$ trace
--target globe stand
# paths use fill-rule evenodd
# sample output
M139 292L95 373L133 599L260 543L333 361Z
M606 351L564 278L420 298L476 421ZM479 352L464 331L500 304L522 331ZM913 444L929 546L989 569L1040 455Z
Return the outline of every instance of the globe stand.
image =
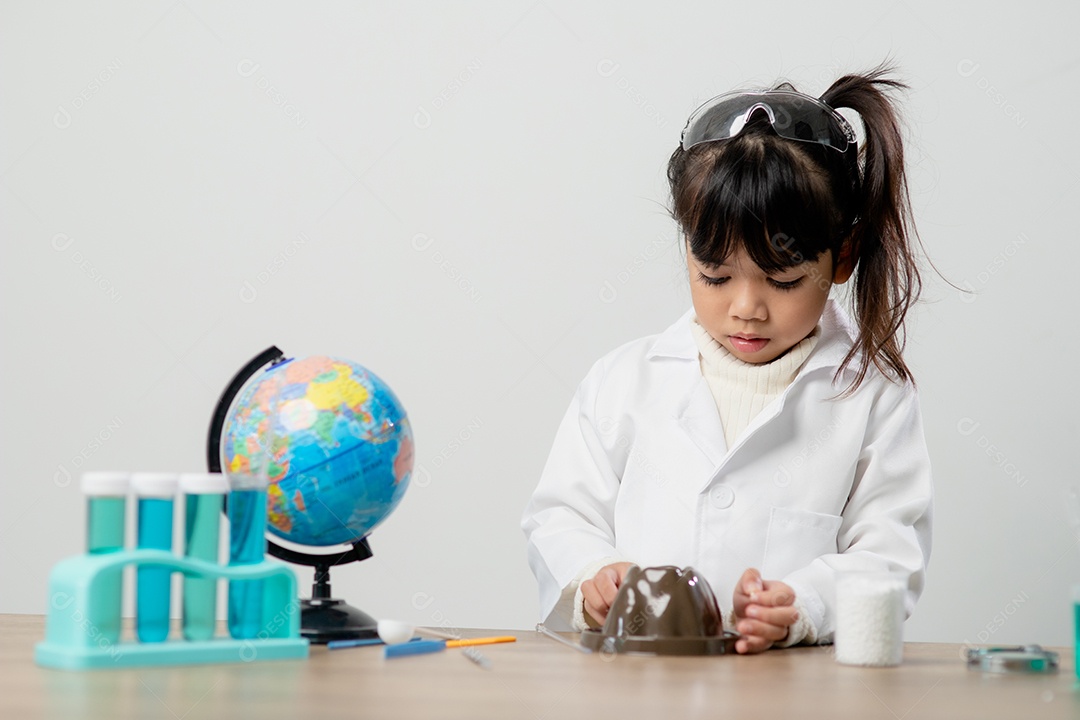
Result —
M363 639L377 637L376 620L366 613L331 595L330 567L365 560L373 555L366 537L352 543L351 550L335 555L317 555L290 550L267 539L267 550L270 555L288 562L315 567L315 575L311 599L300 599L301 619L301 635L316 645L339 639ZM212 472L221 472L221 438L227 413L232 403L247 381L265 367L287 362L283 352L275 346L271 346L249 361L232 379L219 399L212 418L208 434L207 455L208 468Z
M268 552L279 559L298 564L313 565L315 569L311 598L300 600L301 616L301 635L314 644L324 644L334 640L377 638L377 621L370 615L340 599L331 597L330 570L333 566L367 559L373 555L366 537L352 544L352 549L337 556L320 556L292 551L268 540Z

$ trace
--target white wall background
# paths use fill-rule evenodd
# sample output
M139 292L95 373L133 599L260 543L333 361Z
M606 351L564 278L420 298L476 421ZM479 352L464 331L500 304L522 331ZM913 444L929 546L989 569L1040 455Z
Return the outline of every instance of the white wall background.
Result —
M1080 550L1062 498L1076 470L1077 247L1073 214L1078 198L1080 75L1074 36L1080 17L1077 3L818 2L813 4L496 2L474 4L166 2L151 3L19 3L0 7L0 220L2 232L3 501L0 505L0 612L42 613L50 565L83 547L83 502L73 478L84 469L201 469L208 416L227 380L249 357L273 343L291 355L336 354L364 363L391 383L411 414L418 441L418 479L395 514L371 536L375 558L334 573L334 591L377 616L466 627L532 627L538 609L518 522L572 390L595 358L628 339L664 329L689 303L673 226L665 213L664 167L687 115L701 100L735 87L785 78L818 95L839 75L894 56L912 88L907 98L911 190L922 237L941 272L975 294L959 292L932 278L914 323L909 357L918 377L937 482L936 538L927 591L908 627L909 640L1071 643L1070 585L1080 579Z

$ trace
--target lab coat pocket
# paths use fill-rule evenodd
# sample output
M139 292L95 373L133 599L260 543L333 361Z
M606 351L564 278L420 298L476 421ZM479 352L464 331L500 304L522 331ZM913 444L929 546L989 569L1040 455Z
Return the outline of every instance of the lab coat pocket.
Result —
M774 507L771 510L765 552L761 571L764 579L780 579L807 565L820 556L837 553L837 536L843 517L794 508Z

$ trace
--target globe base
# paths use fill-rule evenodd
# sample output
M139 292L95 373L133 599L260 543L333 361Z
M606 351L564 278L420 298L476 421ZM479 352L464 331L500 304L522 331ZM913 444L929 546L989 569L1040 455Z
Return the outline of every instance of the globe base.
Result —
M295 551L268 540L267 547L269 553L279 559L315 568L311 599L300 599L300 634L314 644L324 644L336 640L377 638L377 620L341 599L332 597L330 571L332 567L365 560L373 556L367 537L353 543L348 551L334 555L315 555Z
M301 636L308 639L313 644L325 644L333 640L356 639L372 639L378 637L377 622L372 616L350 605L343 600L332 598L301 599Z

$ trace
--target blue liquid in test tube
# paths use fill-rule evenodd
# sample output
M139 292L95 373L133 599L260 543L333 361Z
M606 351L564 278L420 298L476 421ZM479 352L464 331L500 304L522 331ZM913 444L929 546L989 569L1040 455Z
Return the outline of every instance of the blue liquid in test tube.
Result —
M265 532L267 517L267 499L265 485L256 482L234 484L228 499L228 514L230 525L230 565L244 565L263 562L266 545ZM248 639L256 637L262 625L263 580L229 581L228 600L228 623L230 635L235 639Z
M87 499L87 550L91 555L123 551L124 547L126 499L130 481L128 473L108 472L93 472L82 475L81 488ZM91 619L101 639L110 643L116 643L120 640L123 580L123 568L104 573L92 589L100 599L94 603L95 607L102 608L103 615Z
M1080 681L1080 584L1073 585L1074 630L1074 671L1078 681Z
M222 474L185 474L180 476L180 489L185 498L184 548L185 556L217 564L219 555L219 530L224 497L228 490L228 484ZM206 640L214 637L216 620L217 578L185 575L183 581L183 634L186 640Z
M137 473L132 476L132 487L138 500L137 545L139 549L155 549L168 551L172 549L174 503L178 477L172 474L154 473ZM136 599L136 634L141 642L160 642L168 638L170 621L171 570L167 568L142 565L137 568Z

